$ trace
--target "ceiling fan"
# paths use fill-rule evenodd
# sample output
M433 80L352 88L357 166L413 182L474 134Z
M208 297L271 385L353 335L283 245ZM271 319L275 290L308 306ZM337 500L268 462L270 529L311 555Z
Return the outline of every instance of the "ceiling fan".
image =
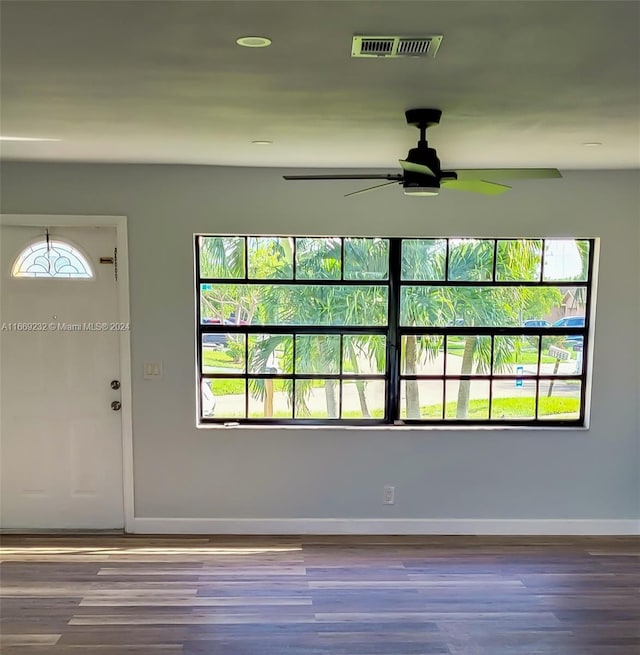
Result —
M439 109L419 108L405 111L407 123L416 126L420 131L420 138L416 148L412 148L404 160L399 160L403 172L396 174L289 175L282 176L287 180L388 180L383 183L346 194L345 197L362 193L394 184L401 184L406 195L419 196L433 196L439 193L440 188L447 188L473 192L488 195L497 195L507 191L511 188L494 180L560 178L562 174L556 169L531 168L525 169L459 169L455 171L442 171L435 149L429 147L426 138L426 131L428 127L439 124L442 113Z

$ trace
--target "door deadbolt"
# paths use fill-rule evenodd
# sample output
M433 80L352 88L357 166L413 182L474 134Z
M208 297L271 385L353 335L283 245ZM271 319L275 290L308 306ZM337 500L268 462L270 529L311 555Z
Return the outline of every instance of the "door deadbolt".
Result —
M111 409L114 411L119 411L121 408L121 402L119 401L112 401L111 404Z
M118 390L120 387L121 386L119 380L112 380L110 384L111 389L116 390Z

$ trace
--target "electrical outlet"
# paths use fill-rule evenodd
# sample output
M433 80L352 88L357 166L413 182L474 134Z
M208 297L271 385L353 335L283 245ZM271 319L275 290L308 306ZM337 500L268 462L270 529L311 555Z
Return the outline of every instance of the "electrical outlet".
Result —
M390 485L385 485L383 493L383 504L390 505L395 504L395 487Z

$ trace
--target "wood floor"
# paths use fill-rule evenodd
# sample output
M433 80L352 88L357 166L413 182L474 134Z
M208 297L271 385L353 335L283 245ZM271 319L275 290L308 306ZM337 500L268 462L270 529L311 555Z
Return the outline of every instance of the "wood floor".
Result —
M29 536L5 535L2 539L2 654L109 655L132 653L155 655L425 655L429 654L502 655L640 655L640 544L638 538L370 537L234 537Z

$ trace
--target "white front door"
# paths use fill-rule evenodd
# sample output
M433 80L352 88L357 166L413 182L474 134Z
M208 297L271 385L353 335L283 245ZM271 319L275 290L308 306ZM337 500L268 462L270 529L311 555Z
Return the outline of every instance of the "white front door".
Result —
M88 260L94 279L12 277L12 268L17 256L31 245L45 240L45 228L2 225L0 229L0 320L2 327L0 334L0 398L1 524L3 528L46 529L86 528L93 529L120 528L124 525L121 410L111 408L112 402L121 400L120 390L111 388L120 378L118 330L129 328L119 323L117 285L113 263L100 263L100 258L113 258L117 231L109 227L85 227L49 228L49 245L64 241L75 247ZM62 260L49 248L47 257L64 273L73 270L74 263ZM31 270L43 270L32 256Z

